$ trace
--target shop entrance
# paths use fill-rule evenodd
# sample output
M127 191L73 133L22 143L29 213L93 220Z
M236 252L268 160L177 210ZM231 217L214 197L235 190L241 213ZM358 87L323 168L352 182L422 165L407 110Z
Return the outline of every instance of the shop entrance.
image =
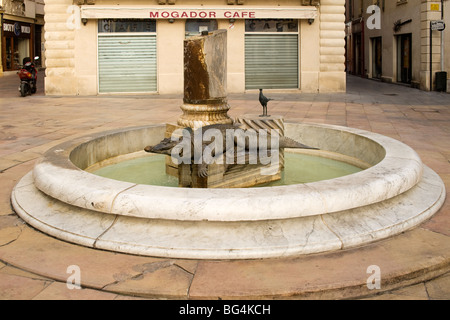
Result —
M299 47L298 20L246 20L245 49L245 77L246 89L280 89L299 88Z
M4 71L11 71L19 69L23 62L23 58L32 56L31 34L32 28L30 24L6 20L3 23L3 43L2 54L3 60L2 62Z
M153 92L157 92L157 85L156 22L152 20L118 19L107 19L103 20L99 20L98 31L98 69L99 93L130 93Z

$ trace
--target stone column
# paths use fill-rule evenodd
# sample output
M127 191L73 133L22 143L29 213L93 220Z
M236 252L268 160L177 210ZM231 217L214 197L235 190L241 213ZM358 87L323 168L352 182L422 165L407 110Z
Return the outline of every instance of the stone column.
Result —
M184 103L182 107L183 114L178 121L178 125L184 127L190 127L195 129L203 126L215 124L229 124L234 123L227 113L229 108L227 101L227 30L220 30L200 36L186 39L184 43Z
M76 11L78 7L73 5L73 0L45 0L45 23L44 27L45 33L46 61L46 70L45 91L47 95L75 95L77 90L75 74L75 55L74 51L75 37L75 29L79 23ZM73 8L72 12L69 8Z
M345 59L345 0L322 0L320 8L320 61L319 92L344 92L346 88Z
M431 5L437 3L429 0L421 0L420 13L421 11L421 41L420 46L421 50L420 77L420 89L423 90L430 91L434 90L436 84L435 77L435 73L441 69L440 61L441 57L441 46L440 31L432 31L432 67L433 69L431 75L433 79L433 88L430 88L430 60L431 56L430 51L430 21L435 20L441 20L441 12L432 10Z

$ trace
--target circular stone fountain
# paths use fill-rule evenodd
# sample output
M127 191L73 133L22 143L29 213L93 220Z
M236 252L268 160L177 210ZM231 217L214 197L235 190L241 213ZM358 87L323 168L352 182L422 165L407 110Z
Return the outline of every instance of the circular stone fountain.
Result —
M314 154L364 167L364 171L337 178L314 182L273 187L247 188L184 188L137 184L105 178L90 173L86 169L142 155L145 146L158 144L168 133L166 124L116 130L73 140L50 149L35 166L15 187L12 194L12 203L17 213L32 226L57 238L90 247L134 254L175 258L208 259L243 259L276 257L332 251L360 245L395 235L416 226L430 217L442 206L446 194L444 184L437 174L422 164L421 160L414 150L399 141L367 131L335 126L286 122L282 128L285 136L320 149ZM226 31L219 31L185 41L185 96L179 126L203 127L213 123L233 123L226 113L229 108L226 99ZM247 183L253 176L247 175L240 181ZM271 121L278 122L274 116ZM247 166L243 171L248 174Z
M295 185L273 187L228 189L197 189L153 186L136 184L101 177L83 170L96 164L104 164L133 156L149 144L155 144L164 138L166 125L155 125L107 132L70 141L50 149L29 173L15 187L12 194L12 203L17 213L32 226L57 238L90 247L133 254L177 258L208 259L242 259L276 257L332 251L360 245L389 237L416 226L430 217L442 206L445 196L445 187L439 176L423 164L414 150L399 141L367 131L335 126L286 122L286 136L320 148L317 155L346 162L367 164L368 168L360 172L334 179Z

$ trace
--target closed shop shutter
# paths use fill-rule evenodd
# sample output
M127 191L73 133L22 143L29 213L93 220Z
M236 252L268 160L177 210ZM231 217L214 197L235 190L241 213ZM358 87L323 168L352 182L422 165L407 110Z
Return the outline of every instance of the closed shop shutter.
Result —
M278 89L299 88L298 80L299 76L298 65L299 48L298 41L298 34L246 34L245 39L245 67L246 89Z
M156 35L137 35L99 34L98 41L98 58L99 80L99 93L126 93L157 92L157 71L156 48Z

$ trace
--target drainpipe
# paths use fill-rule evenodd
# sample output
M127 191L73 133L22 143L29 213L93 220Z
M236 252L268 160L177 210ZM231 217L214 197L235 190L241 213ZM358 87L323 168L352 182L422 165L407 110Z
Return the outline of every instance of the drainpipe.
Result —
M445 47L444 40L444 34L445 30L442 30L441 33L441 70L443 73L444 69L444 45ZM444 0L441 0L441 20L444 21Z
M362 54L361 52L362 59L361 63L362 71L362 77L364 78L368 78L366 70L365 59L366 55L365 54L365 22L363 18L361 16L361 29L362 27L361 34L361 48Z
M433 74L432 65L433 61L432 54L433 54L432 47L432 30L431 25L432 21L430 19L430 29L429 33L430 41L429 45L430 49L430 67L429 65L430 71L430 91L433 91Z

